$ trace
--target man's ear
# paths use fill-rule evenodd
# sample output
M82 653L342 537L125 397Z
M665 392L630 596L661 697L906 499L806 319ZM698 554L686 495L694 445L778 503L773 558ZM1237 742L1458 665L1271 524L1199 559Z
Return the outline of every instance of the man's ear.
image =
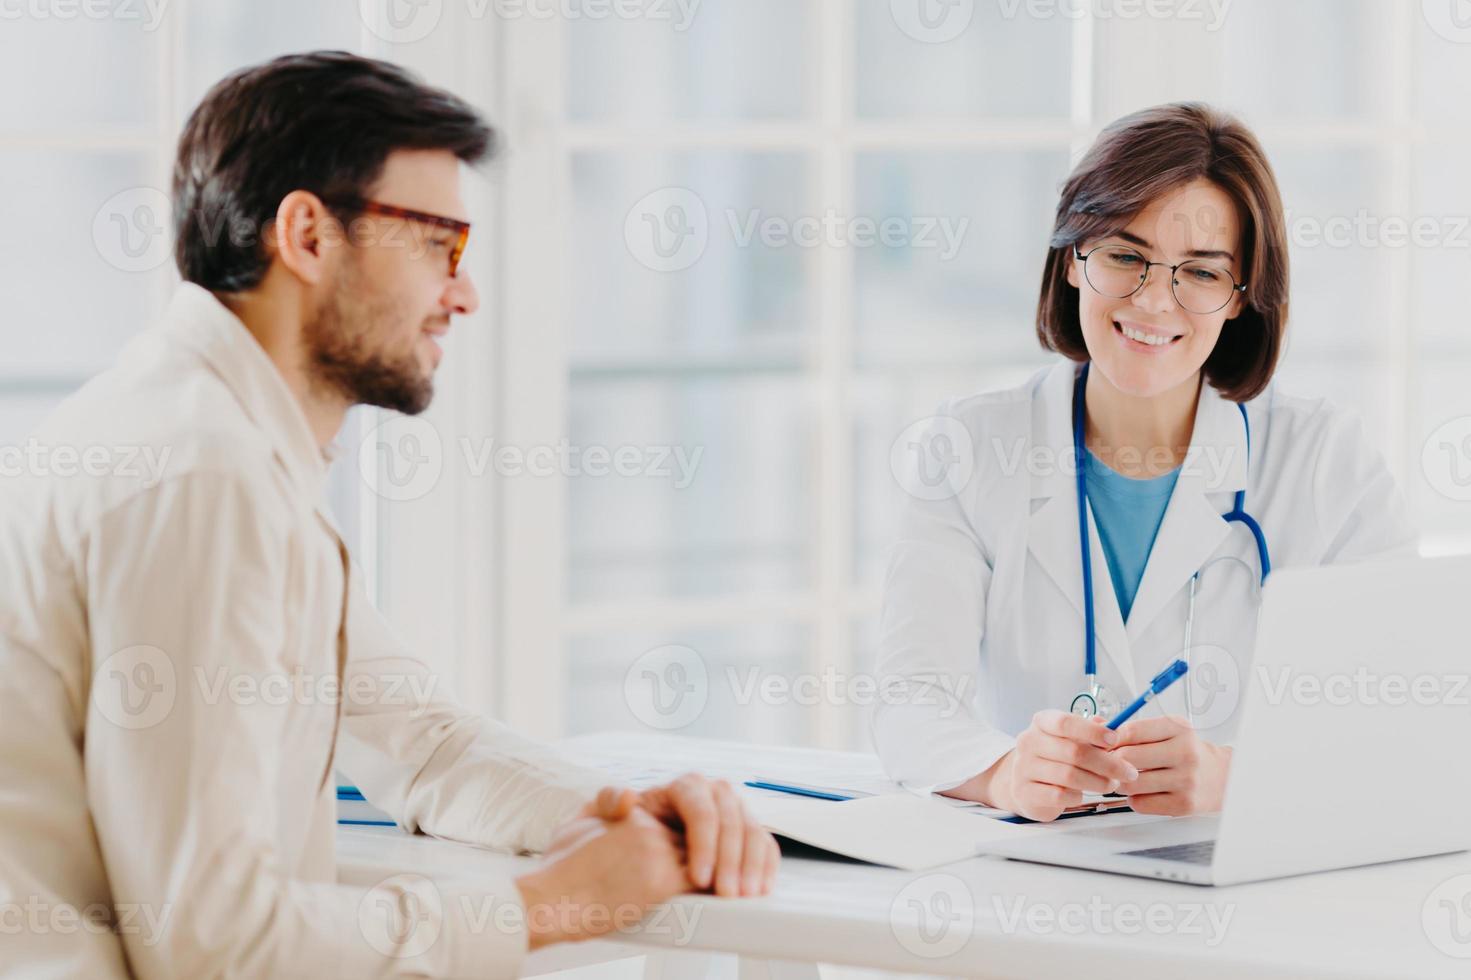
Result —
M333 250L345 244L345 236L341 224L316 195L304 190L293 190L281 200L276 213L270 243L284 267L303 282L314 285L322 281Z

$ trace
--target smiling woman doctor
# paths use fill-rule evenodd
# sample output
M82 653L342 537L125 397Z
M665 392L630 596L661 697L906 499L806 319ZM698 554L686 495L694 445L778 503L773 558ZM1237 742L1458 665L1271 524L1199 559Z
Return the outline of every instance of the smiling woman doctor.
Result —
M1063 186L1043 275L1037 329L1043 346L1066 357L1019 388L958 399L943 405L918 448L944 437L968 440L973 467L951 466L944 492L909 495L885 583L878 669L890 691L874 715L875 744L890 776L907 786L988 803L1038 820L1052 820L1088 792L1120 792L1141 812L1183 814L1219 810L1230 766L1240 693L1248 675L1261 583L1272 569L1414 552L1416 537L1390 473L1354 419L1322 400L1289 396L1270 383L1283 344L1288 304L1288 259L1282 206L1273 173L1256 139L1239 121L1206 105L1174 104L1141 111L1107 127ZM1102 723L1178 656L1193 670L1158 699L1161 705L1110 733Z

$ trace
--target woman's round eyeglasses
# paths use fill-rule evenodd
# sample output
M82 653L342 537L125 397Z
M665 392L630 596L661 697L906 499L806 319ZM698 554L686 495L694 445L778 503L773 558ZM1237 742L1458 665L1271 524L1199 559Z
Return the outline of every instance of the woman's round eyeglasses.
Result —
M1074 244L1074 256L1082 262L1085 279L1095 291L1110 298L1127 298L1143 288L1153 266L1162 266L1169 270L1172 294L1182 309L1195 314L1211 314L1224 308L1237 292L1244 293L1247 286L1236 282L1230 270L1205 260L1195 259L1173 265L1163 262L1151 262L1137 249L1120 245L1100 245L1083 254Z

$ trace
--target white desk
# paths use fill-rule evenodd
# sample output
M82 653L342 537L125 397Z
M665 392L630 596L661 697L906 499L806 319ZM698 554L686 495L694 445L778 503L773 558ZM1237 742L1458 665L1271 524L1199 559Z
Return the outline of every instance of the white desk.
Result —
M692 951L732 952L742 957L741 977L816 976L815 969L794 964L832 963L903 972L994 978L1254 978L1471 978L1471 853L1222 888L1208 888L984 858L919 873L815 859L787 858L772 895L759 899L678 898L658 928L621 934L613 941L547 949L529 958L529 974L663 950L683 951L676 956L651 958L649 972L666 978L689 975ZM866 755L766 748L661 736L618 736L568 740L569 754L610 768L626 760L626 776L645 767L639 760L674 759L673 771L703 759L702 771L734 780L757 774L776 777L820 763L834 774L824 783L840 786L878 777L876 760ZM480 870L530 867L534 861L383 829L343 827L337 832L341 880L366 886L401 871L461 881Z

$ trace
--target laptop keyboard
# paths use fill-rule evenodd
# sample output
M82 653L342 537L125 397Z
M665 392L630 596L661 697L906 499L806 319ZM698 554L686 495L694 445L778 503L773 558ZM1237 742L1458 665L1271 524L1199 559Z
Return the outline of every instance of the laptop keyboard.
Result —
M1121 852L1131 856L1136 856L1201 865L1211 865L1215 844L1215 839L1188 843L1155 847L1144 849Z

